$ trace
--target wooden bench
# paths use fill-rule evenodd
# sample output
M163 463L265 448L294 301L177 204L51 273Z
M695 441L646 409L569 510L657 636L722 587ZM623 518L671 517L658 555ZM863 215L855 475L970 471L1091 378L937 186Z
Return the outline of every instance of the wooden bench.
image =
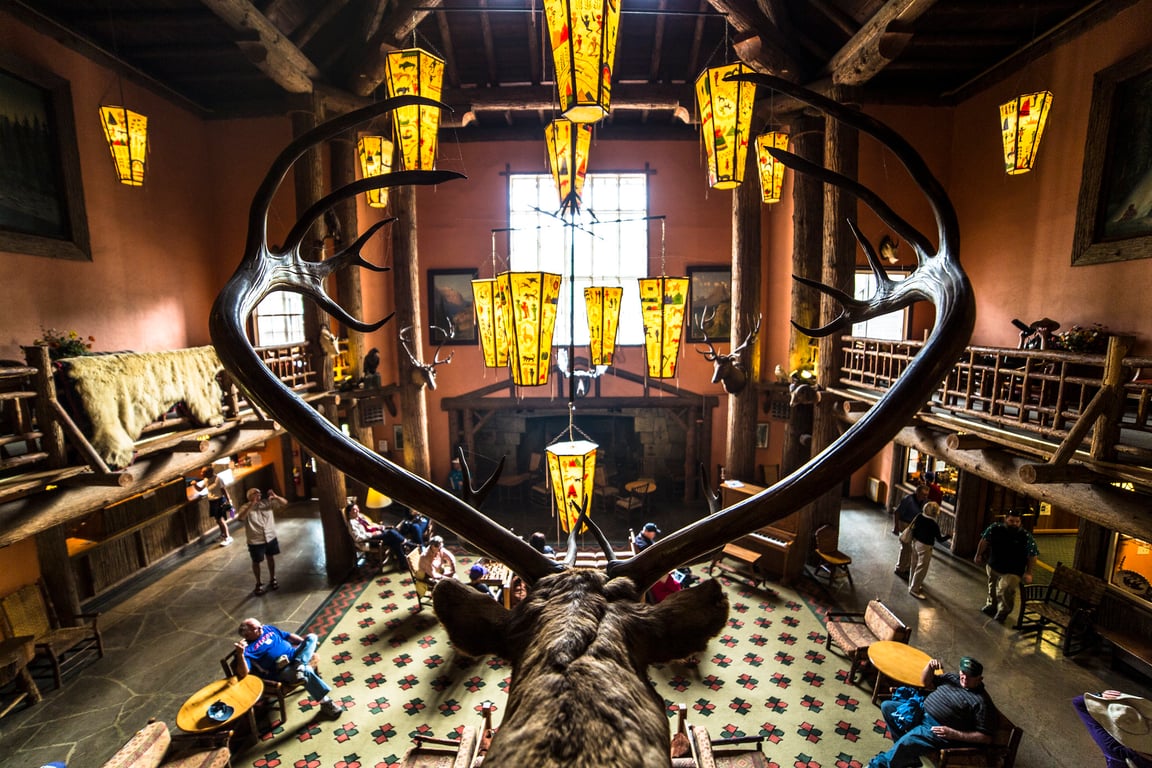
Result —
M1093 626L1096 614L1105 593L1106 585L1101 579L1057 563L1051 582L1047 585L1026 585L1021 588L1021 603L1015 628L1022 634L1036 633L1039 639L1047 628L1055 629L1063 635L1062 650L1066 656L1075 654L1082 650L1093 636Z
M1119 663L1137 671L1152 679L1152 639L1130 628L1125 630L1110 628L1096 627L1096 633L1107 642L1111 650L1111 656L1113 669Z
M831 650L834 643L850 660L847 682L854 685L860 670L868 661L868 649L872 643L879 641L893 641L907 643L910 637L911 629L878 598L869 601L864 612L829 612L826 616L826 649Z
M949 768L953 766L985 766L989 768L1013 768L1023 731L993 706L991 714L995 723L991 742L987 744L974 744L970 746L943 748L920 757L922 766L938 768Z

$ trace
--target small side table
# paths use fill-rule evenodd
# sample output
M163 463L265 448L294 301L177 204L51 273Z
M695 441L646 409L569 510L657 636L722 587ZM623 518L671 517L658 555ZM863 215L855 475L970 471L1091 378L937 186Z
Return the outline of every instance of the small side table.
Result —
M923 670L931 658L928 654L905 643L893 641L878 641L870 645L868 649L869 661L877 671L872 700L873 705L878 701L882 687L882 681L886 680L918 688L922 687Z
M30 634L0 641L0 683L6 683L16 679L23 690L11 702L0 711L0 717L4 716L14 707L26 698L30 697L33 704L38 703L42 700L42 696L27 666L35 656L35 638Z
M193 694L181 707L176 718L176 724L183 731L189 733L208 733L247 715L253 736L258 734L255 716L253 708L264 693L264 681L254 674L249 674L242 679L238 679L234 676L212 682ZM233 707L234 711L229 719L222 722L207 717L207 708L218 700Z

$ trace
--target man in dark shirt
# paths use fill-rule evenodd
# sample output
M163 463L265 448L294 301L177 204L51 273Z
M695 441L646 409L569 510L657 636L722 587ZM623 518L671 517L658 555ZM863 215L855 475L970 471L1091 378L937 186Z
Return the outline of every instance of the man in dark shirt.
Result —
M634 548L637 553L649 547L655 541L656 535L661 531L654 522L648 522L643 527L640 533L635 536L633 543Z
M982 534L974 559L976 563L986 565L987 583L987 599L982 611L997 621L1004 621L1013 608L1020 583L1028 584L1032 583L1032 571L1038 556L1038 548L1032 534L1022 527L1022 516L1019 510L1008 510L1002 523L996 522L988 526Z
M896 508L894 516L894 533L899 534L921 514L924 504L928 501L929 489L927 485L919 485L913 493L906 496ZM902 579L908 580L912 557L912 545L901 542L900 552L894 573Z
M973 657L962 657L958 674L948 673L936 675L943 668L939 659L931 659L922 671L922 686L929 691L923 702L923 719L908 731L899 726L891 714L904 702L892 700L881 703L881 710L895 743L891 749L874 757L869 764L869 768L917 768L921 765L920 756L945 747L989 743L993 726L991 701L983 685L983 666Z

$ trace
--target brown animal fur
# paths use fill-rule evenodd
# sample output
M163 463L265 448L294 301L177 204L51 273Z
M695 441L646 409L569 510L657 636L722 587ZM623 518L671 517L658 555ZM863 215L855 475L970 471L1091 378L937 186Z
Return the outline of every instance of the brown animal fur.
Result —
M92 426L91 443L103 460L111 467L124 467L131 463L136 442L144 428L181 400L185 403L191 416L204 425L219 425L223 419L220 387L215 378L222 366L213 347L205 346L167 352L97 355L69 358L69 374L81 399Z
M495 654L511 661L513 669L506 713L484 761L486 766L513 768L634 768L669 765L670 729L663 702L649 684L646 672L649 664L679 659L702 650L727 621L728 603L718 583L712 580L674 594L655 606L641 603L634 584L627 577L609 581L603 571L574 569L540 579L524 601L511 611L457 581L444 581L434 589L434 607L456 648L471 655Z

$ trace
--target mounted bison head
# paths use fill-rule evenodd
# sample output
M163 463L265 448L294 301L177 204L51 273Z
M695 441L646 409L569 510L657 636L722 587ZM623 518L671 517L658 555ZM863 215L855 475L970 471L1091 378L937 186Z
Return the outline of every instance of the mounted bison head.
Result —
M752 73L737 78L770 87L813 105L889 146L927 196L939 226L936 246L860 184L780 150L768 150L789 167L842 187L868 204L916 253L918 265L906 281L890 281L871 244L856 230L856 235L877 277L876 295L865 301L803 279L841 304L841 314L824 328L802 331L814 337L848 329L854 324L928 299L936 306L936 324L920 354L882 399L828 448L774 486L672 534L625 561L609 561L604 571L574 569L575 538L570 539L569 560L557 563L480 513L477 508L352 440L284 386L258 358L243 330L249 313L270 291L287 290L305 294L348 326L366 332L381 327L351 317L324 293L324 279L335 270L353 266L377 269L358 256L362 244L382 223L326 261L312 262L301 257L301 242L314 221L336 202L375 187L438 183L458 176L447 172L398 172L356 181L330 194L309 208L279 249L268 246L265 227L272 196L293 162L306 150L388 110L414 104L439 105L421 97L393 98L326 123L296 139L277 159L252 203L245 257L214 305L209 324L220 359L255 404L264 408L315 455L368 486L383 491L456 533L480 552L504 563L530 586L528 597L510 613L451 582L441 582L433 595L438 614L459 646L476 653L498 653L512 660L515 670L509 705L484 764L495 767L560 766L576 768L668 765L669 728L660 700L646 687L647 664L689 653L720 628L726 608L717 583L705 583L651 607L639 603L640 594L676 566L692 562L732 540L800 509L875 455L919 409L966 346L974 320L973 296L958 260L956 216L945 194L916 152L894 132L869 117L782 80ZM499 471L474 493L481 500L498 477Z

